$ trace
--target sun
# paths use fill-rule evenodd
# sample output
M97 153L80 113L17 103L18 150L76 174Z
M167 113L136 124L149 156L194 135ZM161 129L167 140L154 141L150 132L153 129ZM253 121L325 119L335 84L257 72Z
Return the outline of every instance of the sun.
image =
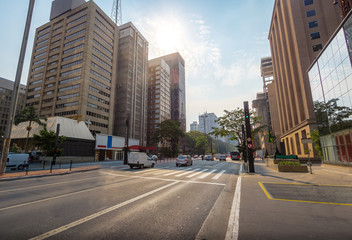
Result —
M155 32L156 34L155 36L157 47L158 48L164 51L171 51L176 50L180 48L182 43L181 38L182 40L182 32L183 32L180 28L178 23L174 21L169 21L171 22L165 22L158 24Z

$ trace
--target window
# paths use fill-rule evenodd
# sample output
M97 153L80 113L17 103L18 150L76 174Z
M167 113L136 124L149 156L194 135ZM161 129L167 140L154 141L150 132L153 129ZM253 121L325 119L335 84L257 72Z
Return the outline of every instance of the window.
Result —
M320 32L314 32L316 33L312 33L310 34L311 40L318 39L320 38Z
M305 6L312 5L313 4L313 0L304 0L304 4Z
M316 51L322 50L323 46L322 48L322 44L317 44L312 46L313 50L313 52L318 52Z
M306 15L307 17L311 17L316 15L316 11L314 9L312 10L306 11Z

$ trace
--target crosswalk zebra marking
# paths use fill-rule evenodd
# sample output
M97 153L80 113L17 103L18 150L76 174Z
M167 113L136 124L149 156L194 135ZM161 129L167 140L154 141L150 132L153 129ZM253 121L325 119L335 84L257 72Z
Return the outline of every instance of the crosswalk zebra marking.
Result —
M197 177L203 179L208 176L212 173L216 171L218 169L215 169L211 171L200 176Z
M190 178L202 173L203 172L207 171L209 169L204 169L200 171L192 174L186 177Z
M192 171L187 171L186 172L176 175L176 177L178 177L188 174L192 173ZM201 169L199 168L195 169L193 171L196 171Z
M220 178L221 175L225 172L227 171L225 170L223 170L220 172L212 178L212 179L216 180Z

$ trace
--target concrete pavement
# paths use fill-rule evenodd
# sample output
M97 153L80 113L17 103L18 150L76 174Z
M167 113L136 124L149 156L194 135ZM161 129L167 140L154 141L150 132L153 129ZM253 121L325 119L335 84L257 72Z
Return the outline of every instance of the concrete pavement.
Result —
M268 168L262 162L255 162L255 174L243 173L239 202L233 202L238 206L239 217L236 222L238 230L233 239L348 239L352 239L352 232L350 227L352 223L352 168L347 167L326 165L317 166L313 166L313 174L307 173L297 173L277 172Z

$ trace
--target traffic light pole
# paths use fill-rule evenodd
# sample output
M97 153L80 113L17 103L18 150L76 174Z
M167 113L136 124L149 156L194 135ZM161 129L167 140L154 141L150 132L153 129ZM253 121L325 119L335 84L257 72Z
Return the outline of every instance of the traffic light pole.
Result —
M253 144L251 135L250 120L250 116L248 104L248 101L244 101L244 107L245 119L246 131L248 155L248 160L249 172L253 173L255 172L254 168L253 149Z

